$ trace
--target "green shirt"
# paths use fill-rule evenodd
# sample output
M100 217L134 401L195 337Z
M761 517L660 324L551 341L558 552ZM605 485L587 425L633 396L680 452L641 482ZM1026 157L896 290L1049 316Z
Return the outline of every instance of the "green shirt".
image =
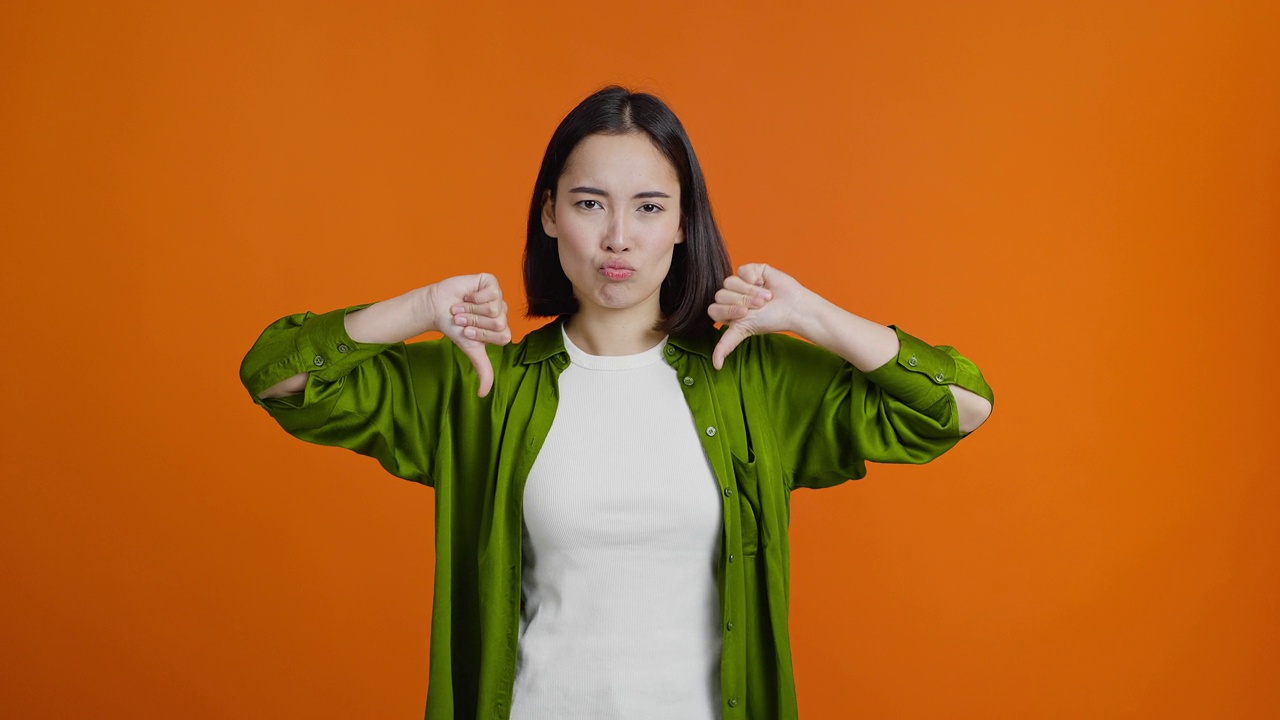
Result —
M266 329L241 363L241 379L253 398L289 433L308 442L342 447L376 458L392 475L436 488L436 555L426 718L508 718L516 666L521 590L522 488L556 412L558 376L569 364L557 321L510 345L487 347L495 370L495 386L487 398L477 398L478 378L466 356L449 340L388 344L355 343L344 330L344 316L359 306L318 315L303 313L281 319ZM956 384L991 400L993 394L974 364L947 346L933 347L895 328L902 347L897 358L866 374L821 347L784 335L753 336L743 342L716 372L710 358L719 332L695 339L670 338L665 360L675 368L704 449L723 492L723 540L717 575L722 616L721 700L723 718L767 720L797 717L788 628L789 578L789 494L795 488L824 488L866 475L865 461L925 463L960 440L957 407L947 384ZM303 394L263 401L256 394L303 371L311 373Z

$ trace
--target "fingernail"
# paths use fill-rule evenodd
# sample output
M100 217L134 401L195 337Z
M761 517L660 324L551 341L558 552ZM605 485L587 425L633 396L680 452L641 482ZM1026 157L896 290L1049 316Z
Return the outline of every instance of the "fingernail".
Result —
M759 297L766 301L770 300L773 297L769 291L765 291L761 293L760 292Z
M477 332L475 328L469 327L462 332L467 337L473 339L476 337Z
M465 305L456 305L452 307L451 306L450 310L452 314L457 314L461 313L465 311Z

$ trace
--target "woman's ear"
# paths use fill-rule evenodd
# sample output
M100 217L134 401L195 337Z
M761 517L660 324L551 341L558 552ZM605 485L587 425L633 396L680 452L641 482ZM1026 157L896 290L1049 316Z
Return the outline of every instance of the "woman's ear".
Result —
M678 230L677 233L675 244L681 244L685 242L684 222L682 221Z
M550 190L544 190L541 216L544 233L551 238L558 238L555 217L554 199Z

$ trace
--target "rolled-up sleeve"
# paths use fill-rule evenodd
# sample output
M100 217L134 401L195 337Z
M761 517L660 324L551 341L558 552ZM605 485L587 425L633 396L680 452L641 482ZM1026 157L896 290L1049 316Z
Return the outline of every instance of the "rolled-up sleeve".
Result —
M772 425L792 487L826 487L866 476L865 462L900 463L927 463L954 446L962 438L955 398L947 386L955 384L992 401L993 393L974 363L949 346L932 346L892 325L901 345L897 356L871 372L863 373L842 358L812 344L779 335L760 344L762 374L771 415L778 421Z
M356 343L345 330L345 315L368 305L359 305L322 314L302 313L284 317L266 328L240 364L240 379L254 402L265 409L282 428L299 439L318 444L341 447L375 458L390 474L432 485L430 437L440 439L441 423L423 415L421 401L440 406L448 395L456 363L445 340L415 343L411 353L406 344ZM258 394L282 381L304 372L309 374L301 394L263 400ZM413 374L413 365L432 368L431 382L424 385Z
M341 378L369 358L386 350L390 344L359 343L351 339L345 329L345 316L369 305L358 305L317 315L309 312L284 317L267 327L244 358L240 368L241 380L254 402L265 407L271 402L257 397L265 390L289 378L305 372L324 382L332 382Z
M970 391L994 403L993 392L974 363L949 346L933 346L891 325L899 340L900 350L897 357L865 375L869 380L893 397L919 411L923 411L937 406L939 401L952 396L946 386L953 384Z

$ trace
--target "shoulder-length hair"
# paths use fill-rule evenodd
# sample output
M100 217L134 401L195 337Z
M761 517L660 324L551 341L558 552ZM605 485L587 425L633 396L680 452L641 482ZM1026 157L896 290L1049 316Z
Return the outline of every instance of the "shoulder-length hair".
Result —
M620 86L610 86L597 91L577 105L561 122L550 139L537 177L530 204L524 260L524 278L527 297L527 317L549 317L571 314L579 310L571 283L562 270L556 240L545 233L540 215L547 192L554 203L558 182L571 151L587 136L597 134L615 135L636 132L645 133L672 164L681 184L681 221L685 241L674 246L672 264L660 290L660 305L663 317L655 328L675 336L694 337L712 329L714 324L707 312L725 278L732 274L729 257L712 212L704 177L685 129L670 108L657 97L644 93L634 93Z

